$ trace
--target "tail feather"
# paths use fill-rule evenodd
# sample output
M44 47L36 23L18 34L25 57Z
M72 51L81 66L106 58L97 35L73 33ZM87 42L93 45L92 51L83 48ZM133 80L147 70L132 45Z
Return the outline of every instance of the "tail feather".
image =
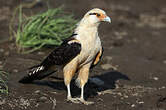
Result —
M56 71L51 71L50 69L50 71L45 67L41 65L37 65L39 66L35 66L33 67L29 70L27 75L25 76L20 80L18 81L21 83L30 83L34 80L39 80L44 78L50 75Z

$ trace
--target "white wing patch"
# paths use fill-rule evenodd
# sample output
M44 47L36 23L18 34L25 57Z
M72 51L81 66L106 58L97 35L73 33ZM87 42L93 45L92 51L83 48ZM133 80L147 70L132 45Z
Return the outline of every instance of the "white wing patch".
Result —
M36 68L29 73L30 76L44 69L44 67L43 66L39 66L41 67Z

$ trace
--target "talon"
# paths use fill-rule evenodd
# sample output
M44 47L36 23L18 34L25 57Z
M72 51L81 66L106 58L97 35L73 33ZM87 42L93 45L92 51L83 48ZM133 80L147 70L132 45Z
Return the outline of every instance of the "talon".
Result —
M67 101L74 103L78 103L76 104L81 103L86 105L90 105L95 103L93 102L83 100L85 99L79 98L75 98L69 97L68 96Z
M80 100L83 104L88 105L94 104L94 102L82 100Z
M68 97L67 100L69 102L76 103L80 103L78 99L76 98Z

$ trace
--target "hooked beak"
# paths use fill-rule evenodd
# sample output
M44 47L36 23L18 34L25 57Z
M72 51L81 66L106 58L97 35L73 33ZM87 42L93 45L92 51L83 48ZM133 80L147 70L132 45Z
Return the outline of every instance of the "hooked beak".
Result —
M107 16L102 20L110 23L111 23L111 18Z

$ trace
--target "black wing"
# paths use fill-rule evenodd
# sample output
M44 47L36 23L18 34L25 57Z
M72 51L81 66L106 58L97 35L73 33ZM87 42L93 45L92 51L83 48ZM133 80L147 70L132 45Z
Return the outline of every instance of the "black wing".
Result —
M70 39L69 39L65 41L50 54L49 55L41 64L42 65L46 67L49 67L53 65L62 65L66 64L74 58L80 53L81 49L81 44L76 40L72 38Z
M71 61L74 58L80 53L81 49L81 45L78 40L76 40L73 36L77 35L75 34L74 34L69 38L65 39L61 45L59 46L50 54L49 55L41 64L33 67L29 70L27 75L22 78L19 82L22 83L29 83L33 81L34 80L39 80L55 72L53 71L49 71L49 68L54 65L64 65Z

